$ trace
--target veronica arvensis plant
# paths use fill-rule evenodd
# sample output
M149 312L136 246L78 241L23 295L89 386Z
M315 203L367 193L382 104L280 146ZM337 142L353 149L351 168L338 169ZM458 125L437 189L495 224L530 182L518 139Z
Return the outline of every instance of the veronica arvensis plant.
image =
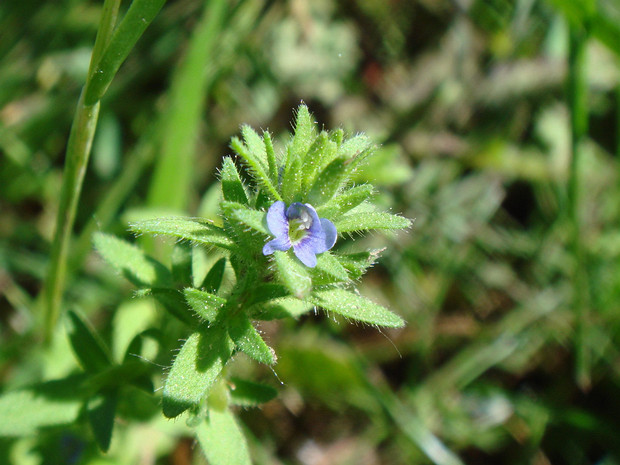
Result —
M373 153L374 145L362 134L345 140L342 130L318 132L306 105L298 107L294 134L282 154L275 153L269 133L258 134L248 126L241 128L243 139L233 138L231 145L248 176L242 176L238 165L231 156L224 158L220 174L221 190L220 221L178 217L154 219L131 224L133 233L170 236L200 246L220 249L226 257L217 262L200 286L175 287L174 273L133 245L109 235L97 234L95 244L102 256L140 288L140 292L151 294L173 315L187 325L189 335L172 363L163 388L163 412L168 417L175 417L189 409L200 418L201 403L207 398L208 409L216 408L220 413L235 403L235 395L220 382L223 369L236 352L243 352L260 363L275 364L276 357L254 326L253 321L298 316L316 307L371 325L394 327L403 326L403 319L354 291L354 283L376 259L376 252L341 253L333 248L339 234L378 229L392 230L410 227L410 221L400 216L377 210L371 200L373 189L368 184L355 185L352 180L355 173ZM258 402L267 399L265 387L250 383L244 392ZM234 269L234 281L227 286L221 285L226 262Z

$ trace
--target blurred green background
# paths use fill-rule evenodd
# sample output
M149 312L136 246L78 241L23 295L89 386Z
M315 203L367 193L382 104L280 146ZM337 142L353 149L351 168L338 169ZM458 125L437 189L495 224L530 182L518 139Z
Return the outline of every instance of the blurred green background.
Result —
M154 302L132 298L132 288L106 266L92 250L91 233L101 230L127 237L127 221L155 214L215 215L217 167L242 123L273 131L277 140L291 129L292 110L304 100L321 126L368 133L380 146L376 161L359 176L380 185L379 203L416 221L410 231L391 236L377 234L338 241L341 248L384 248L378 263L360 283L360 291L398 313L408 322L405 329L382 331L313 313L295 321L261 323L260 328L280 357L274 372L237 358L232 369L279 388L279 397L260 408L238 411L256 464L620 464L620 164L620 3L616 0L458 0L222 1L169 0L128 57L105 96L74 229L65 308L79 308L113 347L122 336L122 319L139 319L153 314ZM68 135L101 14L102 2L79 0L3 0L0 4L0 390L67 375L77 368L61 325L53 347L43 347L40 294L49 259ZM143 415L118 416L111 451L102 456L79 426L19 440L0 439L0 463L172 464L205 463L183 422L162 419L156 398L126 401L144 407ZM167 367L173 354L156 359Z

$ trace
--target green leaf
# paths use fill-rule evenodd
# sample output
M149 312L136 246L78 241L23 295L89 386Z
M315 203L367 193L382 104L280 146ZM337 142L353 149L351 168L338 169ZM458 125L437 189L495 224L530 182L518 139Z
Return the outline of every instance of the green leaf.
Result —
M147 288L136 292L136 296L151 296L157 300L171 315L188 325L194 326L197 322L187 307L185 301L181 292L175 289L167 288Z
M330 218L334 218L345 213L361 204L363 202L369 199L374 193L374 189L372 185L368 184L362 184L346 190L334 197L326 203L316 208L320 217Z
M338 128L331 131L330 130L329 136L330 140L336 143L338 148L342 145L344 138L344 131L340 128Z
M261 234L268 235L270 234L266 226L266 213L263 211L254 210L246 207L242 204L224 201L221 205L222 210L227 217L233 218L256 231L260 232Z
M285 203L289 204L300 199L300 195L302 174L302 160L299 158L293 158L290 163L286 168L282 177L281 186L282 197Z
M248 204L248 195L234 163L230 157L225 157L223 161L220 177L221 181L223 198L228 201L235 202L246 205Z
M230 394L230 400L232 404L244 407L253 407L267 402L273 399L277 396L277 390L270 386L233 377L230 380L229 386Z
M310 148L307 154L303 159L303 162L301 170L302 176L301 188L303 192L308 192L314 182L320 167L327 165L332 160L336 153L337 147L335 143L329 140L329 134L325 131L321 131ZM322 163L325 158L329 158L329 161Z
M232 343L229 338L226 329L221 326L212 326L192 333L183 346L175 359L165 382L163 393L163 412L166 417L173 418L179 415L189 408L197 408L217 379L232 353Z
M275 363L276 359L274 352L264 341L249 319L243 315L239 315L229 322L229 334L238 349L259 362L270 365Z
M83 400L79 388L85 377L80 375L71 377L63 380L51 381L20 390L6 392L0 395L0 437L20 437L33 435L43 428L72 424L76 421L80 412Z
M288 252L276 251L273 255L277 270L277 274L281 283L287 287L292 295L300 299L309 294L312 288L312 282L307 268L296 258L292 258Z
M218 246L229 250L234 245L223 229L216 226L208 220L195 218L175 217L169 217L140 221L130 225L130 230L138 234L147 234L168 236L190 241L194 243Z
M316 137L315 123L314 123L313 118L305 104L303 104L298 107L296 119L295 133L290 145L289 153L292 159L287 160L287 163L295 159L303 159L310 148Z
M288 288L278 283L260 283L252 291L246 304L249 307L257 304L261 304L272 300L288 296L289 292Z
M118 394L119 393L115 390L103 393L100 393L88 400L86 407L87 413L87 418L92 430L96 441L100 449L104 452L108 451L111 441L113 430Z
M85 103L90 106L101 99L116 73L145 30L163 6L166 0L133 0L127 12L113 34L111 39L93 73L89 77L85 91Z
M269 171L269 176L273 184L276 185L278 184L279 169L271 138L269 132L265 131L263 134L263 140L265 145Z
M359 279L366 271L370 267L374 264L378 256L384 249L377 250L368 252L367 251L350 254L341 254L337 256L338 260L349 273L350 279L355 280Z
M359 209L362 205L353 210L348 214L334 219L334 224L339 234L350 232L378 229L383 230L390 230L405 229L411 227L412 223L409 219L396 215L384 212L368 211L363 211Z
M282 200L278 192L265 169L260 158L251 152L238 138L234 137L231 141L231 147L245 162L248 166L251 173L258 184L265 189L266 193L274 200Z
M241 131L246 147L254 156L261 165L264 171L267 173L269 172L269 165L267 157L266 148L263 139L248 125L242 125Z
M314 205L321 205L334 197L340 188L345 185L351 170L351 166L350 161L342 158L337 158L330 163L318 176L308 195L309 202Z
M324 291L316 291L312 297L312 300L327 311L330 311L358 321L380 326L395 327L402 327L405 323L400 317L382 306L377 304L362 296L347 291L343 289L332 289Z
M93 374L101 372L112 365L111 358L108 353L107 349L95 332L78 314L73 311L69 311L67 315L66 324L68 336L72 347L81 365L86 372Z
M171 85L167 93L167 106L163 113L162 133L157 140L159 145L148 193L148 205L156 207L165 207L179 212L187 209L191 193L197 156L196 143L200 136L200 128L209 89L216 73L211 72L215 55L229 9L227 0L214 0L204 3L202 15L193 25L191 38L184 48L183 57L176 66Z
M311 310L314 306L314 304L292 297L284 297L282 298L278 298L266 303L256 306L252 311L252 317L261 320L270 320L286 318L288 317L297 318Z
M94 245L103 258L126 278L138 287L165 286L172 286L172 278L168 269L152 258L145 255L143 251L134 245L113 236L102 233L96 233L94 236Z
M297 109L295 132L293 137L287 148L287 152L286 163L282 174L281 185L282 199L288 204L300 200L300 193L302 185L302 168L308 152L316 137L315 125L306 105L302 104Z
M312 278L313 285L320 285L345 282L349 280L349 276L346 270L334 256L329 251L318 255L317 258L317 266L309 271Z
M177 285L184 286L190 285L192 282L192 252L188 244L176 244L173 249L171 258L172 266L172 274L174 281Z
M339 147L338 152L338 156L348 160L352 160L354 159L358 160L363 158L374 149L374 145L368 137L368 136L362 133L363 134L358 134L344 141Z
M205 277L201 285L201 287L212 293L217 293L221 286L223 280L226 264L226 258L221 258L213 265Z
M184 293L185 299L190 306L201 319L211 322L215 322L217 320L221 310L226 304L226 299L210 293L192 288L185 288Z
M209 414L208 419L200 423L196 428L196 435L200 445L207 458L210 465L251 465L251 461L246 441L244 436L232 413L228 409L220 410L214 408L209 410Z

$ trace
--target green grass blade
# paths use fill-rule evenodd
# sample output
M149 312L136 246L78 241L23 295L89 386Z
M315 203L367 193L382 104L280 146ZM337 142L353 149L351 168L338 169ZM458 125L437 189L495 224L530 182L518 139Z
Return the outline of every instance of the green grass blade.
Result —
M91 105L100 100L105 93L121 65L135 45L138 40L163 6L166 0L134 0L117 28L109 39L100 59L91 74L85 90L85 103Z
M582 158L582 146L588 130L587 90L586 63L585 59L587 40L587 32L579 27L572 26L570 31L569 48L568 99L570 111L571 133L571 155L567 193L569 221L571 228L571 247L574 258L573 281L573 303L576 313L576 376L578 384L584 389L588 389L591 382L590 376L591 370L591 355L588 342L589 308L589 289L586 263L581 241L580 194L580 162Z
M186 56L173 80L166 122L162 136L162 151L157 161L148 196L148 202L150 206L166 207L181 211L185 211L191 189L194 170L195 147L208 85L209 67L219 35L222 29L227 2L223 0L215 0L207 3L204 13L193 34Z
M84 177L90 153L98 118L99 108L99 102L92 105L85 104L83 92L78 103L67 147L65 166L56 222L56 228L51 253L50 264L43 290L43 294L45 301L45 338L47 342L51 341L54 329L60 313L61 302L66 280L68 255L72 232Z

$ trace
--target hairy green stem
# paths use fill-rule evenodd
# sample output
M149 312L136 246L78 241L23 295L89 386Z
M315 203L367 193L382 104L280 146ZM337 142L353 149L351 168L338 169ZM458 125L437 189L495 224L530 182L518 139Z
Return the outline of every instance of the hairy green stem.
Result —
M576 314L576 377L578 384L584 389L588 389L590 382L590 375L591 357L587 339L587 328L589 315L588 282L586 267L581 241L581 227L579 215L580 207L580 188L579 169L581 157L582 145L587 132L587 89L585 56L587 40L587 33L582 27L573 25L570 30L569 45L568 98L570 113L571 137L571 155L568 185L568 214L571 231L570 244L574 260L573 277L573 304Z

